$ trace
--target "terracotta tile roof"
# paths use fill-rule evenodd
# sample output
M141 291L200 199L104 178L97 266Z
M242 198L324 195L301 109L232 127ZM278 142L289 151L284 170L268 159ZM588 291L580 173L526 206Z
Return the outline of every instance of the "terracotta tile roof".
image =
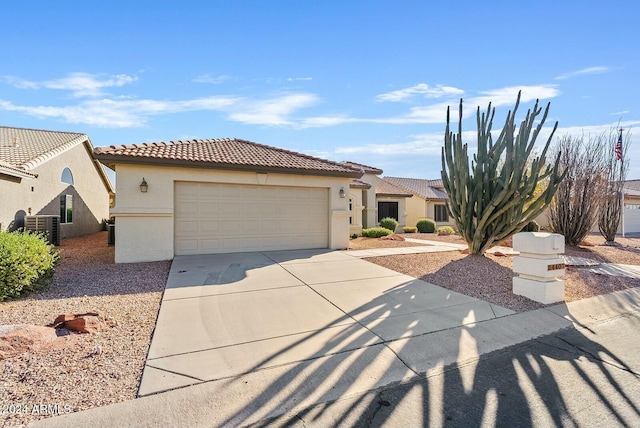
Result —
M389 196L407 197L411 197L414 195L412 193L402 188L394 183L383 178L378 177L374 177L374 180L376 195Z
M348 161L342 161L341 164L346 165L357 170L361 170L366 174L370 174L379 175L383 173L383 170L373 167L362 164L357 163Z
M343 176L357 178L361 176L360 171L339 163L317 158L299 153L239 139L200 139L202 140L179 141L101 147L94 149L94 157L107 164L128 163L139 163L163 165L200 166L205 168L209 167L240 170L269 171L275 171L287 173L313 173L318 175Z
M1 161L21 171L28 171L32 169L45 161L74 146L88 140L88 136L84 134L67 132L51 131L8 127L0 126L0 161Z
M435 199L444 200L448 199L446 192L441 188L436 188L442 186L442 180L432 180L396 177L383 177L387 180L425 199Z
M351 182L349 187L352 188L368 189L371 188L371 184L361 180L357 179L356 179Z

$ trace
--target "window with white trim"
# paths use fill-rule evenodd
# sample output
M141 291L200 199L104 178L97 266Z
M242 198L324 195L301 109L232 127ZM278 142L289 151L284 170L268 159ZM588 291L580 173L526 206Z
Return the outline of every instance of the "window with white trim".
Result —
M60 223L73 223L73 195L68 194L64 194L60 196Z

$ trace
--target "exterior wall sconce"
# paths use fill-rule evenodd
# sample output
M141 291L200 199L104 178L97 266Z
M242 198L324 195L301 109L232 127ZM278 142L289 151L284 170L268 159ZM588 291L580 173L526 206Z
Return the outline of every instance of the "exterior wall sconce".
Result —
M148 184L144 178L144 176L142 181L139 187L141 192L146 193L148 190Z
M339 196L340 198L344 198L346 197L346 193L344 189L345 188L341 188L339 191Z

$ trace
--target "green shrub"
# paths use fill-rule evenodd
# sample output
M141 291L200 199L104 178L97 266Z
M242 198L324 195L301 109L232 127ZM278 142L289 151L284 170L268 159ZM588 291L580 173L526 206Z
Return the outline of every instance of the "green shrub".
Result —
M380 220L380 227L390 230L394 233L397 228L398 224L398 221L393 218L389 217L386 217Z
M531 221L521 230L524 232L537 232L541 229L540 228L539 224L535 221Z
M437 234L440 235L455 235L455 230L450 226L442 226L437 229Z
M59 259L57 250L48 244L40 234L29 232L22 233L14 232L0 232L0 301L10 298L14 298L35 290L54 274L55 268Z
M393 231L390 230L382 227L376 227L368 229L363 229L362 234L363 237L376 238L393 234Z
M436 222L430 219L422 219L417 222L416 226L419 232L422 233L434 233L436 229Z
M356 233L353 233L351 236L352 239L356 239L360 236Z
M407 226L403 227L403 232L406 233L417 233L418 231L417 227L412 227Z

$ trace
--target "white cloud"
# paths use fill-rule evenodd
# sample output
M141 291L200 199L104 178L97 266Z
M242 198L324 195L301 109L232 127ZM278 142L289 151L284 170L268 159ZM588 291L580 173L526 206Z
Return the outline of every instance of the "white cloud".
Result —
M397 102L405 100L414 96L415 95L423 95L427 98L439 98L445 96L459 95L465 92L461 89L444 85L438 85L432 87L425 83L421 83L411 87L377 95L375 99L379 102Z
M256 101L249 101L237 106L233 110L229 115L230 120L243 123L273 126L285 126L294 124L294 120L290 118L291 113L298 109L308 107L317 103L319 99L316 95L307 93L294 93L271 99Z
M86 73L71 73L66 77L57 79L38 82L9 76L5 76L3 80L7 83L17 88L24 89L37 89L42 88L71 91L74 97L88 97L93 98L102 96L106 94L103 89L110 87L120 87L134 82L138 78L122 74L109 76Z
M548 99L556 97L561 93L556 85L548 85L515 86L507 87L485 91L480 91L481 95L464 100L464 105L473 106L474 113L478 105L482 109L487 107L490 101L493 107L508 106L514 106L517 98L518 92L521 91L521 96L520 100L521 104L531 102L537 99Z
M230 76L225 75L217 76L213 76L209 74L204 74L202 75L196 76L192 81L196 83L220 84L230 79Z
M295 81L310 81L314 79L311 77L290 77L286 79L286 80L290 82Z
M555 76L555 80L562 80L582 75L601 74L610 71L610 67L600 66L595 66L593 67L589 67L575 71L571 72L565 73L556 77Z
M211 110L224 111L237 103L241 99L226 97L209 97L198 99L181 101L141 100L115 100L111 99L91 100L84 101L76 105L58 107L54 106L19 106L7 101L0 100L0 109L21 112L28 115L41 118L58 118L70 123L80 123L102 127L123 128L145 126L149 117L157 115L200 110Z
M13 76L5 75L7 76L2 76L2 81L7 84L11 86L15 87L19 89L36 89L39 87L37 83L24 79Z
M342 147L335 150L335 154L344 155L371 154L389 156L393 157L400 156L405 156L409 153L413 155L440 155L443 144L444 132L439 133L425 133L410 135L407 141L395 143L375 144L369 144L347 147ZM475 135L475 133L470 133L469 136Z

